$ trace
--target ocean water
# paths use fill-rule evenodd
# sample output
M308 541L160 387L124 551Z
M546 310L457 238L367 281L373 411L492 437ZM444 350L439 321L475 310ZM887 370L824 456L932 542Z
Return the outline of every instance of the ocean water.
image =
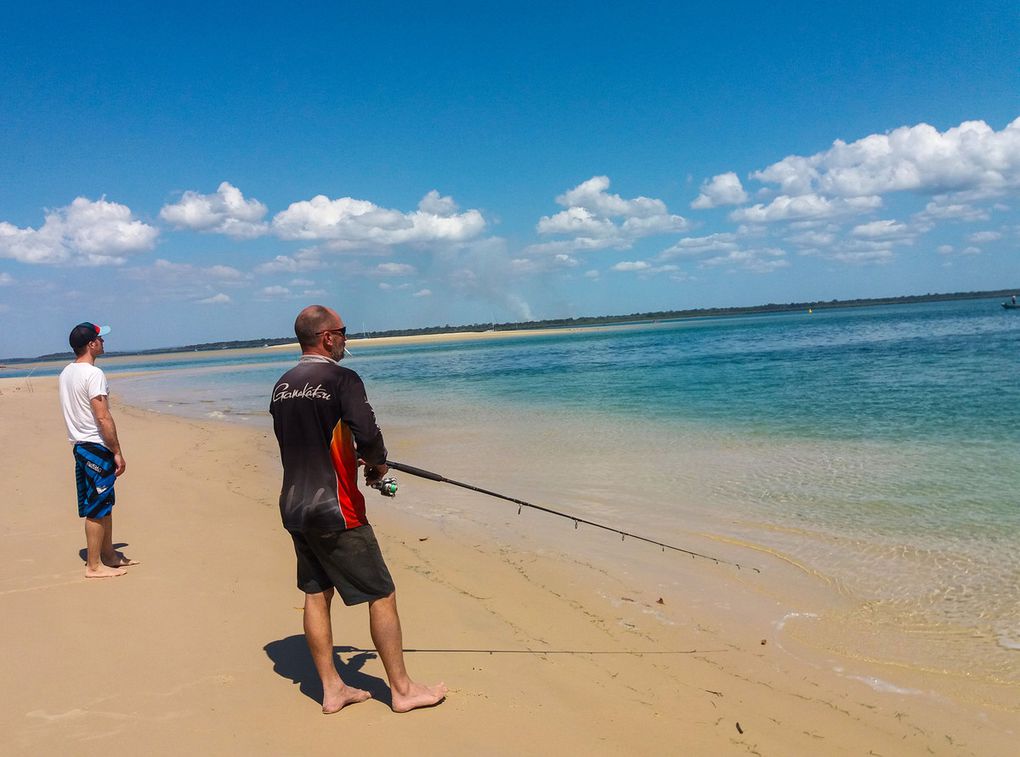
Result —
M747 547L749 565L775 554L833 588L843 601L802 628L804 639L815 634L843 654L1006 684L1020 684L1020 384L1016 377L1020 348L1020 313L1003 311L997 301L975 300L651 323L486 341L368 347L351 342L345 364L362 374L396 460L421 465L401 452L402 434L424 428L439 459L474 461L470 469L440 471L447 476L497 488L479 477L498 467L517 496L681 542L687 533L712 534ZM231 354L150 364L142 360L107 367L115 393L132 403L167 412L266 424L268 393L274 381L294 360L293 353L268 350L241 358ZM121 371L147 369L152 373L116 375Z

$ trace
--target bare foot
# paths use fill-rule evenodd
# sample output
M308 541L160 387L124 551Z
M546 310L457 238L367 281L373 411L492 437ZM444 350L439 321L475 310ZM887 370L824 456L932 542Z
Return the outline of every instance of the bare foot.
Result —
M127 570L123 568L113 567L105 565L100 565L97 569L92 569L87 566L85 567L85 578L105 578L121 576L126 574Z
M362 702L370 698L371 694L367 691L343 685L336 691L324 696L322 708L323 714L333 714L339 711L348 705Z
M392 710L399 713L407 712L417 708L430 707L438 704L444 700L448 691L447 686L441 682L435 685L429 686L412 682L406 692L402 694L391 688Z
M109 567L116 568L138 565L139 561L134 560L127 557L121 552L115 552L112 557L103 556L101 559L103 564Z

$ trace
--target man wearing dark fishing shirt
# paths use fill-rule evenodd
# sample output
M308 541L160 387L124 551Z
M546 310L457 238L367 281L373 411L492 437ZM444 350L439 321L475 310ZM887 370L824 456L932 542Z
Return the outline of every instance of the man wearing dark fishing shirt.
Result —
M293 539L297 560L298 588L305 592L304 627L307 642L323 686L322 712L328 714L371 697L369 692L345 685L334 664L330 607L335 590L347 606L368 602L371 637L382 661L391 689L391 708L398 713L438 704L447 696L445 684L425 685L416 683L408 676L403 659L402 634L396 606L394 585L365 512L365 500L357 485L357 467L364 462L367 485L378 481L387 473L386 448L359 374L340 365L346 342L346 328L337 312L316 304L302 310L295 322L295 331L303 353L298 364L279 379L273 390L270 408L285 474L279 502L284 526Z

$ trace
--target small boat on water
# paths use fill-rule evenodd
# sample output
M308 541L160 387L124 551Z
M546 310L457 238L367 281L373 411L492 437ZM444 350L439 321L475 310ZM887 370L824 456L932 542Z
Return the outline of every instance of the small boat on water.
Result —
M1002 307L1007 310L1020 309L1020 303L1002 302Z

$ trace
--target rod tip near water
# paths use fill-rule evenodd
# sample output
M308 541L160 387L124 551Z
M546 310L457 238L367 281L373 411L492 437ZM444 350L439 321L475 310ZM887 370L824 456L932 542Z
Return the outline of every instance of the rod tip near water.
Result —
M687 554L693 559L699 557L713 561L716 565L727 564L741 569L742 566L734 562L703 554L631 533L543 506L534 504L470 484L454 480L433 472L407 465L392 460L387 463L393 469L428 479L449 484L511 502L518 505L518 516L525 506L556 516L573 520L576 531L582 523L607 531L620 534L621 541L625 541L627 536L631 536L638 540L659 546L662 552L668 549ZM755 573L762 573L759 569L753 568Z

